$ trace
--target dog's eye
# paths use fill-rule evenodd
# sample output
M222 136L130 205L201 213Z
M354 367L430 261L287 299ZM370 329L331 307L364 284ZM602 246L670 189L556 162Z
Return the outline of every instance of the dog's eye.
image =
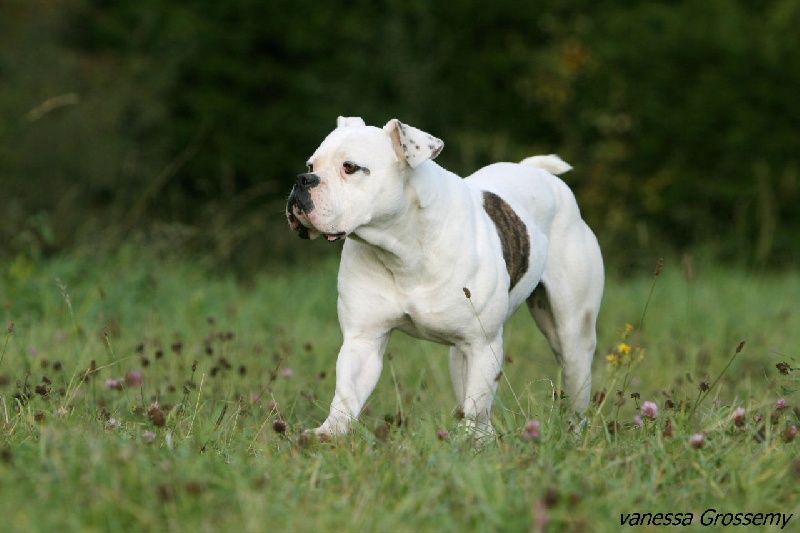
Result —
M307 163L307 171L308 173L312 173L313 171L313 164L311 163Z
M354 173L361 169L359 166L351 162L347 161L345 162L344 162L342 166L345 173L349 175Z

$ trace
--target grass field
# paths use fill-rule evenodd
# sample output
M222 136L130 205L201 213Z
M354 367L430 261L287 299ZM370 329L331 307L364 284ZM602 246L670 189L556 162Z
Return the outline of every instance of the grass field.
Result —
M794 438L800 419L800 329L795 308L800 300L800 273L756 275L700 264L688 269L669 260L658 278L650 271L628 280L609 279L599 325L600 347L594 366L595 397L583 432L570 431L557 399L557 365L527 312L518 312L506 329L507 366L495 404L497 442L475 449L459 431L444 347L394 335L382 378L357 428L349 437L322 444L301 433L323 421L333 393L335 357L340 339L335 310L337 264L330 262L267 272L247 281L211 274L188 260L158 260L140 250L126 249L109 259L71 257L40 264L20 259L0 267L0 302L4 319L0 345L0 531L662 531L779 531L784 524L768 513L792 514L783 531L800 531L800 438Z

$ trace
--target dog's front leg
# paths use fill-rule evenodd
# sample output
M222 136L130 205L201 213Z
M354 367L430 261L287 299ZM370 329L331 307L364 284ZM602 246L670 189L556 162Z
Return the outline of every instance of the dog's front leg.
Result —
M329 415L320 427L315 430L316 435L336 436L348 432L352 423L358 416L376 385L381 373L384 354L389 337L388 333L371 338L359 337L346 337L338 356L336 368L336 388Z
M491 437L494 433L491 421L491 410L502 368L503 354L502 334L500 332L492 342L482 342L466 346L459 347L464 355L463 363L466 367L466 371L461 370L460 375L464 376L463 387L463 413L468 425L469 432L476 438ZM456 383L458 376L452 375L457 394L460 387Z

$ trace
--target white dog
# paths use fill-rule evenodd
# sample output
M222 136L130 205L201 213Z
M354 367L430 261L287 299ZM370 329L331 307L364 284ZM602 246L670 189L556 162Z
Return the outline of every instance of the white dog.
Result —
M491 164L463 180L432 161L444 147L440 139L393 119L382 128L366 126L360 117L339 117L337 126L308 160L308 172L298 176L285 209L290 226L304 238L326 237L329 242L345 238L338 278L338 312L343 339L336 366L336 388L329 415L316 431L320 436L346 433L376 386L389 337L393 329L450 346L450 371L457 401L474 433L492 433L491 408L503 362L503 325L524 301L562 366L565 391L575 413L581 413L589 406L592 360L596 346L596 323L605 281L602 256L595 236L582 219L574 196L566 184L554 176L572 168L555 155L532 157L518 163Z

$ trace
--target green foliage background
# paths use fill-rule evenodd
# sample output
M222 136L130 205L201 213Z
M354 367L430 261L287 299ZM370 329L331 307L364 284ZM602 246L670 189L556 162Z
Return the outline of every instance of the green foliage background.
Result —
M210 251L215 261L243 266L293 258L299 248L282 220L282 202L306 157L333 126L336 115L358 115L379 126L394 116L443 138L447 144L439 162L464 176L488 162L556 151L576 168L564 178L577 193L584 214L601 238L608 264L620 270L652 262L654 250L693 251L740 264L782 266L799 260L797 199L800 132L800 5L794 0L686 0L631 2L544 0L535 2L387 0L373 1L249 0L209 1L4 0L0 6L0 255L36 257L77 246L116 247L123 239L138 238L157 248Z

